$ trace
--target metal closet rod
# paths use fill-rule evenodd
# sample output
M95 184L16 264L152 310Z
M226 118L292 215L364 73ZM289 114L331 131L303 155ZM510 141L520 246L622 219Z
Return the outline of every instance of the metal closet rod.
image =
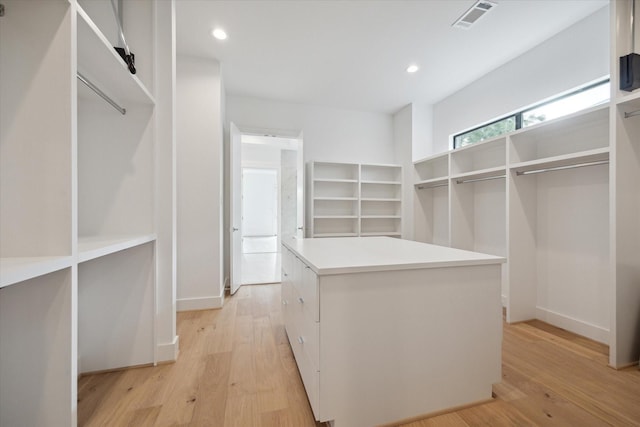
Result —
M636 111L629 112L625 112L624 114L624 118L628 118L640 115L640 110L636 110Z
M541 169L528 171L516 172L517 176L525 175L534 174L552 171L570 169L583 167L590 166L600 165L609 163L609 160L603 160L601 161L588 162L570 165L553 167Z
M486 181L490 180L506 178L506 175L500 175L496 176L492 176L483 178L479 178L463 180L456 180L456 183L459 184L470 183L475 182Z
M448 182L445 182L443 183L431 185L419 185L418 184L417 189L421 190L424 189L435 188L439 187L448 186Z
M126 113L126 109L120 106L94 84L79 72L77 74L77 78L88 87L91 89L102 98L123 115L127 114Z

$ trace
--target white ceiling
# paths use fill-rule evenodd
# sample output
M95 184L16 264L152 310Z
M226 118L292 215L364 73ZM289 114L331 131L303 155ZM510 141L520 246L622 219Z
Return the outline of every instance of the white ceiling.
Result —
M177 0L177 53L220 59L227 94L349 109L393 113L411 102L435 103L606 5L609 0L498 0L498 5L468 30L452 28L451 24L473 4L475 0L330 0L246 1ZM223 27L229 35L226 41L215 40L210 34L213 27ZM405 71L410 62L419 65L420 70L412 75Z

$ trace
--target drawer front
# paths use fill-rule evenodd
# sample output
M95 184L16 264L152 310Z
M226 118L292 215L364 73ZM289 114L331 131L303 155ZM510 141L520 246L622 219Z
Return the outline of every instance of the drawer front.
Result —
M319 374L307 356L305 349L306 344L301 336L299 335L294 337L290 336L290 342L299 371L313 412L316 420L319 420Z
M294 322L294 310L295 306L292 304L293 300L293 292L292 285L290 280L286 280L286 278L283 273L281 288L281 294L282 312L284 324L288 334L290 331L291 324Z
M291 251L282 244L281 255L281 268L284 273L291 274L293 266L293 261L295 257Z
M311 268L303 264L300 292L307 310L305 314L309 316L309 318L316 322L319 322L319 306L318 283L318 278Z
M302 346L305 354L311 363L315 371L319 371L319 323L303 316L301 327L299 327L298 332L303 341Z

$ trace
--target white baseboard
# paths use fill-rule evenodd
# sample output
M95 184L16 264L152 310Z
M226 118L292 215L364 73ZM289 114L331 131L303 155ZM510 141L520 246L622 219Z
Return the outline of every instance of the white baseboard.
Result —
M179 352L179 336L175 336L173 342L165 344L160 344L157 346L156 361L157 363L172 362L177 360Z
M536 307L536 318L553 325L604 344L609 344L609 330L599 326L580 320L540 307Z
M213 297L204 297L192 298L178 299L176 302L177 312L187 311L222 308L223 302L223 296L217 296Z

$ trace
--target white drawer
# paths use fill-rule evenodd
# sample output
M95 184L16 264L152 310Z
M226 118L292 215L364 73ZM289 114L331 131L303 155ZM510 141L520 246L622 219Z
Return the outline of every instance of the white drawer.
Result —
M304 317L301 327L298 327L298 332L303 340L303 349L306 355L311 362L313 367L317 371L319 371L319 330L320 324L306 317Z
M294 336L289 336L291 347L293 351L297 366L305 388L315 419L319 421L319 374L318 372L309 359L305 350L305 346L307 345L301 335Z
M281 255L281 268L284 273L291 275L293 267L293 263L294 259L296 259L292 252L282 244Z
M319 320L319 307L318 284L318 278L311 268L303 264L302 271L302 279L299 287L301 296L304 302L306 309L306 313L313 321L318 322Z
M295 306L292 304L293 300L293 291L291 282L283 278L281 285L281 297L282 309L283 321L286 329L289 334L291 324L294 322L294 310Z

